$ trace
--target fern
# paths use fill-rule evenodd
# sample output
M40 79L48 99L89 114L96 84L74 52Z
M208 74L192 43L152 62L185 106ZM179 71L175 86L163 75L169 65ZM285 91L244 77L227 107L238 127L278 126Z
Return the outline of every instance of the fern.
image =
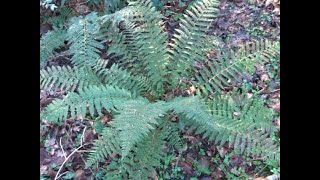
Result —
M115 12L119 10L125 6L125 2L127 1L123 0L104 0L104 8L105 6L104 10L106 14L114 13Z
M180 152L183 147L183 141L179 134L179 130L176 123L173 123L169 121L165 121L160 127L162 128L161 130L163 131L164 135L166 138L167 143L173 147L178 151Z
M105 128L104 128L102 133L100 139L96 140L95 139L94 146L91 153L89 155L86 163L86 167L89 167L103 159L113 154L117 154L121 151L120 146L120 144L118 136L116 136L118 133L118 131L113 128L107 127Z
M71 59L73 64L79 67L89 66L93 66L97 63L100 58L100 49L104 49L104 46L96 38L99 31L99 25L96 20L98 15L95 13L91 13L83 18L76 18L72 20L72 24L69 28L67 37L70 45L70 50L73 55Z
M47 19L44 21L49 23L56 27L63 27L69 18L72 17L73 13L73 10L70 8L66 7L62 7L58 9L58 12L59 14L55 16L47 18Z
M206 34L213 18L215 18L217 15L219 3L215 0L206 0L202 1L198 1L192 4L190 10L186 10L186 12L180 20L180 28L176 29L176 33L174 35L173 41L170 45L170 60L174 63L172 67L174 67L173 73L177 73L173 77L181 77L178 79L174 79L175 81L174 85L176 85L178 80L182 77L185 76L192 66L194 60L202 60L202 61L206 59L206 52L215 46L215 40L211 37Z
M87 168L107 158L111 158L112 162L107 165L107 179L146 179L153 178L164 153L163 145L181 152L184 143L180 135L177 121L171 121L171 117L176 116L190 131L219 146L226 144L245 153L271 159L279 160L279 146L272 141L270 134L274 133L275 129L272 125L273 112L265 106L264 101L255 96L248 99L245 92L240 93L235 86L235 81L240 81L243 73L254 73L256 65L265 63L272 59L279 59L279 43L264 41L259 41L246 45L238 51L227 53L222 49L218 49L219 43L216 37L209 36L207 32L212 20L216 17L219 4L217 0L199 0L191 4L180 20L180 25L172 39L168 40L168 34L165 30L163 17L155 8L151 0L128 0L128 5L120 10L113 13L108 13L99 17L95 12L89 14L84 17L73 17L66 25L67 31L56 29L45 34L40 40L41 50L41 58L40 63L43 68L46 63L63 44L66 39L69 46L65 46L72 56L71 60L72 66L58 66L48 67L40 71L40 88L59 88L67 90L67 95L60 99L56 99L41 112L41 119L54 123L60 123L67 119L84 119L102 115L107 112L113 118L104 128L99 139L94 142L94 146L87 160ZM174 97L175 91L184 91L186 81L197 88L196 94L188 97ZM222 52L213 58L207 54L212 50ZM226 87L236 91L225 93Z
M156 12L150 0L143 1L129 1L129 7L117 12L114 16L116 20L111 24L121 24L124 29L117 37L112 38L112 45L108 50L109 54L118 53L118 57L121 56L121 64L125 66L128 70L132 70L133 73L142 72L146 74L157 95L162 94L164 90L163 86L163 82L169 82L166 78L167 71L166 67L169 61L169 57L167 53L167 34L163 30L164 28L161 19L162 17L159 12ZM108 16L104 19L108 19L112 16Z
M256 128L257 124L253 123L251 118L246 108L243 109L243 113L242 117L248 117L244 119L238 120L230 118L230 110L227 109L227 103L220 103L218 108L220 108L217 112L213 111L219 115L210 115L209 110L199 97L190 97L188 98L178 98L169 104L170 109L172 109L177 113L182 114L182 119L186 124L191 126L189 130L195 130L196 128L195 134L203 134L203 138L208 138L209 141L214 141L214 143L222 145L227 141L231 147L232 144L235 148L239 148L243 153L245 149L248 154L253 153L257 155L266 156L270 158L275 158L276 152L276 146L270 138L267 138L269 134L264 130ZM269 115L268 113L262 115L262 118ZM262 125L263 128L263 122L257 125ZM269 129L268 125L265 129ZM260 119L254 119L258 121Z
M150 90L149 85L149 81L146 77L139 75L134 76L129 72L123 69L116 64L113 64L109 69L101 68L96 68L95 71L96 73L105 84L107 84L120 87L127 90L130 90L134 96L137 96L142 94L142 93Z
M146 179L152 177L152 173L155 172L155 168L159 166L162 158L163 152L162 154L161 147L164 142L165 135L162 131L154 130L150 135L142 140L137 146L133 148L132 152L122 160L116 158L114 162L108 166L109 174L108 172L105 178L108 179L137 179L135 180Z
M81 68L66 66L54 66L50 68L50 67L46 70L41 70L40 73L40 88L43 89L52 88L52 87L64 89L70 89L70 91L74 91L77 87L81 89L90 85L100 85L102 84L100 80L97 76L91 69L87 68Z
M276 58L279 54L279 43L273 43L268 41L264 41L258 42L258 41L251 44L251 47L247 44L235 54L231 53L231 54L222 55L219 59L215 59L209 62L207 66L203 66L195 75L196 82L195 80L194 84L197 85L206 95L212 92L212 94L216 92L221 93L226 87L231 85L231 82L234 82L236 80L240 81L240 77L246 72L250 72L252 73L256 64L262 63L266 62L272 58Z
M132 147L137 143L143 139L143 137L147 136L150 130L154 129L154 125L159 124L157 119L165 114L165 109L164 102L159 102L151 104L145 99L137 100L128 101L119 108L120 114L115 116L114 120L110 125L120 132L119 137L121 143L122 151L122 157L127 156Z
M44 67L51 56L53 56L54 50L55 50L64 45L64 42L66 38L66 34L65 30L61 29L55 29L55 30L47 32L46 34L41 37L40 42L40 67Z
M65 98L53 101L50 105L48 105L46 109L42 114L42 119L46 119L50 122L58 122L69 117L68 115L70 110L70 118L80 117L84 118L88 109L91 116L95 116L95 110L101 117L102 115L101 110L104 108L109 111L114 110L118 106L124 103L128 100L132 98L132 95L127 91L116 87L108 86L89 86L79 91L79 93L69 92Z

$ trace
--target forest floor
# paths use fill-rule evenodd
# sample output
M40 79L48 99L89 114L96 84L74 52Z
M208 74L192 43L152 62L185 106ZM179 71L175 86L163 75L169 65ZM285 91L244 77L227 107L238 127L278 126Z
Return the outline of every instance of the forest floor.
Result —
M158 172L158 179L198 179L202 180L219 179L254 179L261 180L270 175L279 173L280 169L275 162L265 162L258 158L243 155L233 149L226 146L218 147L185 130L181 130L180 133L184 137L185 141L184 151L180 154L173 152L168 152L161 167ZM250 3L240 0L222 0L220 7L220 15L213 21L211 29L209 33L222 38L228 48L237 49L241 43L258 39L264 38L272 40L280 40L280 12L271 4L265 7L265 2L259 3ZM65 159L65 154L69 154L79 147L82 141L86 144L92 143L98 136L97 132L101 129L103 124L111 119L107 116L100 119L84 121L78 120L68 120L63 125L55 126L41 121L40 140L40 177L43 179L53 179ZM242 86L249 91L248 95L253 94L257 94L266 100L268 106L276 112L274 118L274 125L278 128L278 133L273 135L274 140L280 143L280 65L277 61L263 66L259 66L253 76L248 76ZM99 179L104 175L103 164L96 168L85 168L86 155L92 146L88 145L78 152L73 154L65 164L61 173L61 179ZM173 1L173 4L168 3L162 8L162 12L167 18L167 29L170 34L178 25L175 21L184 10L188 3L183 1ZM40 108L42 108L54 99L61 96L63 92L40 91ZM40 29L45 29L42 25Z

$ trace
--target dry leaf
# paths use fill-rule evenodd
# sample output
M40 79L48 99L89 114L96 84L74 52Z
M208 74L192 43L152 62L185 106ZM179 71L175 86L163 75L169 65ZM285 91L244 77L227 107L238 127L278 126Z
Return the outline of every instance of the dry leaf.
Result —
M227 149L221 146L221 147L218 148L219 155L223 158L227 152Z
M267 178L263 177L259 177L257 178L253 179L255 180L267 180Z
M266 0L265 5L266 6L267 6L275 1L273 0Z
M82 169L80 169L76 171L75 174L75 178L74 176L75 180L79 180L83 178L84 172Z
M280 180L280 175L276 174L272 174L274 175L267 176L266 179L269 180Z
M40 168L40 175L41 175L45 174L48 168L48 166L44 165L43 164Z
M280 112L280 102L277 102L277 103L270 106L271 108L278 112Z
M267 74L263 74L261 77L262 82L264 82L268 80L269 80L269 76Z

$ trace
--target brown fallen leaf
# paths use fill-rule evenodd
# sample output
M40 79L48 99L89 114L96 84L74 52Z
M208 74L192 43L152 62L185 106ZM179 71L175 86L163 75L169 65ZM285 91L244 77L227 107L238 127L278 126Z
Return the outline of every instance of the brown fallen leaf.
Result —
M259 177L257 178L253 179L255 180L267 180L267 178L263 177Z
M42 175L46 173L48 168L49 167L45 165L41 165L43 166L40 166L40 175Z
M178 164L181 168L182 166L182 169L185 173L189 175L193 175L193 170L192 165L189 164L185 162L181 161L180 160Z
M53 179L54 179L56 175L56 171L54 171L50 166L48 170L48 174L52 180Z
M215 168L215 169L212 173L213 178L216 179L222 179L224 177L223 172L220 168Z
M221 147L218 148L219 155L223 158L227 152L227 149L221 146Z
M280 126L280 119L279 117L276 121L276 124L279 128Z
M84 178L84 171L81 169L77 170L75 173L75 177L74 175L75 180L80 180Z
M41 100L40 103L40 107L43 107L41 108L45 107L53 101L53 98L45 98Z
M93 141L94 139L94 133L92 129L89 129L85 131L84 136L84 141L85 143L89 143Z
M193 137L194 136L184 135L186 136L182 136L185 138L193 144L199 143L198 142L197 138Z
M262 82L264 82L268 80L269 80L269 78L268 74L263 74L261 77Z
M278 102L270 106L271 108L278 112L280 112L280 102Z

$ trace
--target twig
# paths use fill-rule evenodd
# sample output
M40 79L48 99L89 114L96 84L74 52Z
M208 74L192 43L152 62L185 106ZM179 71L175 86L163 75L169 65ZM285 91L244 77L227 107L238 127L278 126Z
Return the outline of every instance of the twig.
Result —
M77 148L70 154L69 155L64 161L60 167L54 179L55 180L56 180L61 176L58 176L62 168L69 158L76 152L81 148L84 146L82 145Z
M175 165L175 168L177 168L179 161L181 157L181 152L179 152L178 158Z
M66 160L66 154L61 143L62 136L61 138L60 136L60 140L59 143L63 153L63 155L65 158Z
M267 165L263 167L260 171L255 174L255 178L256 177L269 165Z
M81 145L77 148L70 154L69 155L67 158L65 158L64 162L63 162L58 171L54 179L55 180L56 180L61 177L61 176L62 175L58 176L60 172L62 169L62 168L64 165L72 155L76 152L85 145L82 143L82 141L84 133L84 132L86 128L84 128L81 139Z
M84 139L84 133L87 127L86 125L85 127L82 134L81 139L81 145L83 145Z
M270 92L271 93L272 93L276 92L280 90L280 88L278 89L276 89Z
M60 176L56 178L58 179L59 178L68 172L70 171L66 171L64 172L60 175L58 175Z

